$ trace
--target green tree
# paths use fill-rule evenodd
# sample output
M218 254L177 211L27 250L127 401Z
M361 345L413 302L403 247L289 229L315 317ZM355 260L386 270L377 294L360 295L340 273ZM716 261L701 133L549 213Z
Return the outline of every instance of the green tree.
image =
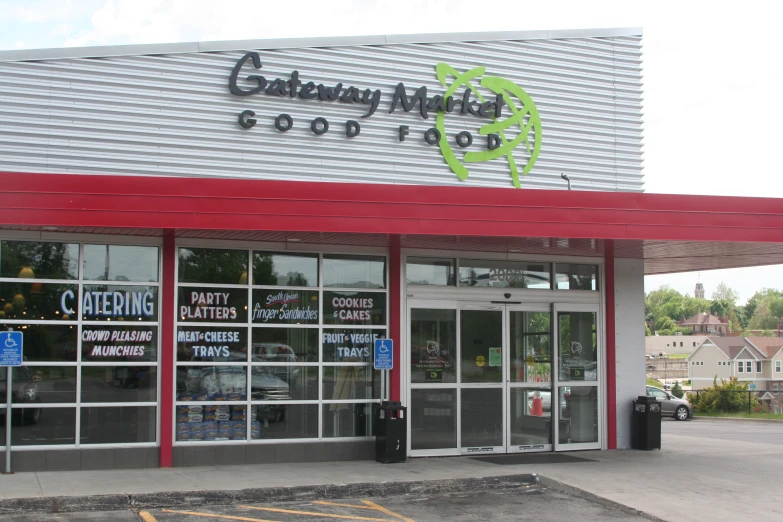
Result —
M755 394L749 393L749 382L739 382L737 377L731 377L728 381L721 379L720 385L716 376L712 387L701 390L697 393L688 393L688 400L696 412L713 413L734 413L752 411L759 410L759 402Z
M723 282L722 282L717 285L711 296L713 301L718 300L725 301L729 302L731 306L734 306L739 298L739 294L733 289L729 287Z
M733 309L734 305L729 300L723 299L713 299L710 305L710 313L717 317L727 317Z
M777 328L780 321L783 304L783 298L770 294L760 299L748 324L749 328L755 330L760 329L765 330Z
M783 312L780 308L782 305L777 304L777 298L783 298L783 292L773 289L765 288L758 291L749 299L744 308L745 314L747 321L746 326L749 327L758 307L762 302L769 301L776 301L775 305L770 307L769 310L763 313Z
M676 397L681 399L683 397L684 393L679 383L680 382L675 382L675 383L671 390L670 390L672 395Z

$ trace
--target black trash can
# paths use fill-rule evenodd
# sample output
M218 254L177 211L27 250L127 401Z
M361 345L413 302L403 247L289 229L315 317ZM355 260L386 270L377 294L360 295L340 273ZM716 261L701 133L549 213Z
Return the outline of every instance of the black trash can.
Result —
M407 417L406 412L407 408L402 406L400 402L392 401L382 401L380 405L374 405L374 413L376 436L376 461L383 463L402 463L406 461L407 445Z
M640 450L661 449L661 406L655 397L647 396L639 396L637 400L633 402L632 431L632 448Z

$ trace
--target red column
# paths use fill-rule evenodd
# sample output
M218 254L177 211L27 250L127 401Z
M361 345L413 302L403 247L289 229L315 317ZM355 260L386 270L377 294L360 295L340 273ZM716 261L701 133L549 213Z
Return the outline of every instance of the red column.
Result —
M389 275L390 273L389 292L389 336L394 342L393 369L390 373L390 400L400 401L401 393L401 378L402 372L400 366L401 330L401 253L400 235L392 235L390 238Z
M605 275L606 279L605 286L606 297L605 302L606 309L605 313L606 321L606 362L607 401L606 408L608 449L617 449L617 422L616 399L616 346L615 323L615 285L614 240L605 240Z
M160 467L172 467L173 422L174 394L174 359L175 349L174 345L175 315L175 271L177 257L174 230L165 230L163 240L163 262L162 285L162 304L160 316L161 336L160 356L161 360L160 419Z

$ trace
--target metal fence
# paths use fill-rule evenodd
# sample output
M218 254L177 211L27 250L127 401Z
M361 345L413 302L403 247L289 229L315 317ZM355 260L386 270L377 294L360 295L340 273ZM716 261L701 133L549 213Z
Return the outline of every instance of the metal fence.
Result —
M686 392L685 397L694 408L696 413L739 413L768 412L773 411L770 400L761 400L767 392L755 390L717 390L706 389Z

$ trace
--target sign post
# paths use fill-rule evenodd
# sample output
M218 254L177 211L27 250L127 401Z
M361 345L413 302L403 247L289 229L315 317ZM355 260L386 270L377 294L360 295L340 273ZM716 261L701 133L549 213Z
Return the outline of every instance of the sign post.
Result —
M11 436L12 404L13 391L12 382L12 367L22 366L23 337L23 332L9 330L5 332L0 333L0 367L6 367L6 451L5 449L6 465L5 474L11 474Z
M374 369L379 370L385 370L382 381L381 400L386 400L386 382L388 379L388 371L393 369L393 339L376 339L374 343Z

